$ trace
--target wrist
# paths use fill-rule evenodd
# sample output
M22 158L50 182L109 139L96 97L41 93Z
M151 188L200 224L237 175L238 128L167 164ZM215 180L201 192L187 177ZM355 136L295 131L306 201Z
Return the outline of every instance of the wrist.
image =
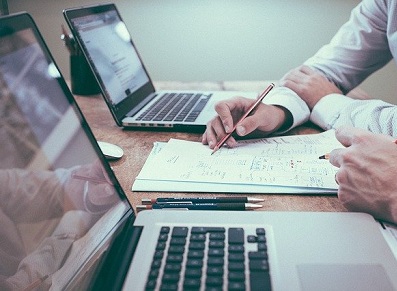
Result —
M284 107L276 105L274 105L275 111L275 113L277 117L278 123L276 126L274 131L284 131L288 129L292 126L293 122L293 118L291 112Z

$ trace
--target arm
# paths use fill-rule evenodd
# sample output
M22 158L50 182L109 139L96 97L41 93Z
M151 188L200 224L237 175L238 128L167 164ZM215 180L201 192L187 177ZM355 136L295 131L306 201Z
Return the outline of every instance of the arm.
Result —
M357 100L342 95L332 94L321 99L314 108L310 117L311 121L324 129L337 128L346 125L362 128L375 133L381 133L393 136L397 136L397 106L380 100Z
M59 216L63 213L62 205L63 199L63 189L53 172L49 171L30 171L22 169L9 169L0 171L1 190L0 188L1 209L15 222L30 221L38 221ZM55 210L52 212L42 211L43 207ZM28 213L26 209L30 210Z
M387 7L386 1L364 0L355 8L352 11L349 21L340 28L329 44L323 47L311 58L306 61L305 65L323 73L327 79L333 83L341 90L343 94L346 94L358 85L371 74L386 64L393 58L389 48L389 41L387 37L388 13L393 13L392 7ZM393 15L389 15L391 20Z

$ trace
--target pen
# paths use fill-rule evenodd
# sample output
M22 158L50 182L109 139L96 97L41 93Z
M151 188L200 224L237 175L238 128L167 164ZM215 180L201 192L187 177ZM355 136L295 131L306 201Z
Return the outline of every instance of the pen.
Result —
M109 182L104 179L102 179L91 177L83 176L78 174L72 173L72 178L76 179L90 182L98 184L102 184L105 183L110 184Z
M214 154L227 140L233 133L236 129L238 124L245 119L248 115L252 113L264 98L275 86L272 82L260 95L258 98L251 106L246 112L239 120L234 126L232 129L233 130L224 136L216 145L213 150L211 154Z
M36 290L37 288L38 287L50 276L47 275L43 276L43 277L36 280L23 289L23 291L27 291Z
M170 210L174 209L185 210L252 210L263 207L262 205L247 203L199 203L195 204L173 203L162 203L164 204L142 205L137 205L137 211L144 210L151 210L149 209L158 210L166 209Z
M190 204L199 203L257 203L262 202L265 200L260 198L246 197L196 197L192 198L186 197L181 197L177 198L168 198L142 199L142 204L146 205L150 204L175 203L186 203L184 204L192 203Z
M329 160L330 155L331 154L327 153L318 157L320 158L318 159L322 159ZM397 139L392 141L394 142L392 143L397 144Z

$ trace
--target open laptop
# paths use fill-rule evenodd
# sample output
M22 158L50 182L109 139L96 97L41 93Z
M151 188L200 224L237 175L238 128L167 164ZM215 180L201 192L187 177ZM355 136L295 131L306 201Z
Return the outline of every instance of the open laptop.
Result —
M341 213L238 211L145 211L135 214L71 94L31 17L26 12L0 18L0 154L1 158L0 171L1 188L0 193L0 290L7 290L191 290L397 290L397 261L386 239L385 229L369 215L358 213Z
M63 13L74 36L77 40L97 79L105 100L117 124L124 127L144 127L176 130L177 131L192 131L203 132L208 121L215 116L214 104L221 100L237 96L256 98L259 92L204 91L156 91L127 29L115 5L111 3L86 7L66 9Z

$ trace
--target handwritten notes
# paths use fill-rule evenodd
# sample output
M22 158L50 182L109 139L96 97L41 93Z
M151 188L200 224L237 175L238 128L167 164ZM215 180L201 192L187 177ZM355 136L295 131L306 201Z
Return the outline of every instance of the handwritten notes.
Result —
M172 139L167 143L156 143L151 154L137 178L133 186L133 191L204 191L214 186L212 192L253 192L264 191L268 193L301 193L326 192L335 193L337 188L334 177L337 169L325 160L318 160L319 156L341 146L334 136L333 132L326 132L320 134L276 137L254 140L241 141L237 147L233 148L223 147L211 156L212 150L198 142L194 142ZM150 184L158 186L151 188ZM164 187L159 189L159 185Z

